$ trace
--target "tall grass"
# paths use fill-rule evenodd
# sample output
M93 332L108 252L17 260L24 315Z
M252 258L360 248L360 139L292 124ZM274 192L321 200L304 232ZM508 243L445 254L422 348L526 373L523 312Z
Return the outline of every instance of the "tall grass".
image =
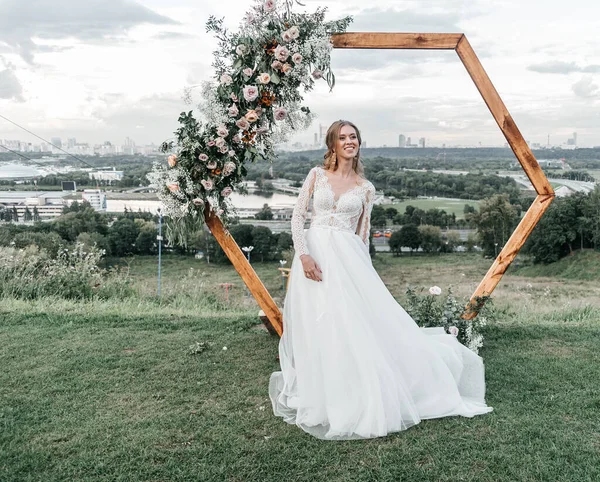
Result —
M62 248L52 257L47 251L32 245L23 249L0 247L0 297L8 297L31 300L47 297L58 297L68 299L92 299L123 298L133 295L128 276L120 270L104 270L97 266L104 253L96 248L85 249L82 244L76 244L72 249Z

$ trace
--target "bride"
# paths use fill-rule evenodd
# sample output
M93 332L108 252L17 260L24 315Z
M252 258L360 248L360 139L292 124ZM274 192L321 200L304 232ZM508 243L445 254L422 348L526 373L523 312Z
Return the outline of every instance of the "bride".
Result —
M326 136L327 151L323 167L312 167L302 187L292 218L292 234L295 251L283 313L284 332L279 345L281 370L270 375L269 393L275 415L319 438L336 440L378 437L416 425L423 419L460 415L470 417L492 411L484 402L485 388L483 363L480 357L459 343L456 338L434 329L421 329L391 295L372 266L369 250L370 219L375 193L374 185L364 178L360 155L361 134L353 123L339 120L331 125ZM313 211L310 228L305 231L304 225L311 195L313 199Z

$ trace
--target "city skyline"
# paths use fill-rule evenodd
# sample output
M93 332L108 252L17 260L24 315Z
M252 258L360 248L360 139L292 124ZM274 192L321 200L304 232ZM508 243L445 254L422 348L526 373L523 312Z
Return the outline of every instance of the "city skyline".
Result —
M173 136L179 113L192 107L182 102L184 88L210 78L215 40L203 31L208 15L224 16L226 25L234 31L251 2L235 0L223 0L215 4L188 0L114 0L109 8L98 0L53 2L40 0L32 12L22 3L12 0L0 3L0 113L43 137L80 138L91 144L110 142L118 145L126 135L143 144L158 144ZM577 147L600 146L600 45L595 26L600 7L591 1L575 0L567 7L557 1L520 3L516 0L499 2L451 0L423 2L378 2L376 9L356 0L343 2L306 0L306 10L327 6L329 20L351 14L355 19L348 31L465 32L526 140L545 147L549 134L552 146L565 144L577 131ZM335 119L348 118L357 123L370 146L396 146L400 132L417 142L423 137L427 146L503 146L505 141L482 100L454 52L334 50L331 61L338 81L332 94L324 83L305 96L306 104L319 116L311 128L290 140L310 146L319 124L327 125ZM34 141L18 128L0 118L0 138Z

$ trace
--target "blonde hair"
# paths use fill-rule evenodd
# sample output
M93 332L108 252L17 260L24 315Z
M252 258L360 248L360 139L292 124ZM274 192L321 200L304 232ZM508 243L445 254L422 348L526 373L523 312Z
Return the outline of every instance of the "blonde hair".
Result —
M339 134L342 127L349 126L355 130L359 145L359 149L357 155L353 158L352 168L357 174L364 177L364 168L360 158L360 146L362 143L361 135L359 130L354 123L344 120L339 120L332 123L328 129L326 135L326 145L328 149L324 156L323 169L337 171L338 165L336 155L334 150L339 137Z

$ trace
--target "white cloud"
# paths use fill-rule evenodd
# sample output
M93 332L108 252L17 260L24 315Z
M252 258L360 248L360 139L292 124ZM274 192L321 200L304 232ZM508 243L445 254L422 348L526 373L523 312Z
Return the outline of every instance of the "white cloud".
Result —
M573 91L578 97L587 98L594 98L599 96L600 92L598 86L593 81L593 77L586 75L577 82L572 86Z
M91 142L120 142L128 135L140 143L159 142L172 135L180 111L190 108L180 101L184 87L211 78L215 40L205 33L205 22L210 14L225 18L226 25L234 31L250 3L246 0L150 0L101 2L97 0L36 0L36 10L21 0L0 0L0 52L12 66L0 71L0 104L4 115L30 127L45 136L80 137ZM525 137L533 142L544 142L548 133L557 138L577 129L581 145L600 145L600 123L598 119L598 86L593 76L600 68L600 50L596 22L600 6L590 0L574 0L567 6L557 0L530 3L517 0L467 0L381 0L372 8L362 0L305 0L307 10L328 6L330 19L350 14L356 16L350 31L443 32L464 32ZM319 123L326 124L341 117L352 119L362 128L370 145L394 145L400 132L415 138L426 137L428 144L504 144L504 139L455 52L336 50L332 58L338 84L331 94L324 84L305 97L307 105L319 116L315 127L296 138L310 143ZM2 124L3 137L26 138L23 133Z
M6 63L2 57L0 57L0 63L4 64L5 68L0 71L0 99L13 100L17 102L24 102L23 92L23 88L14 71L14 67L11 63Z

